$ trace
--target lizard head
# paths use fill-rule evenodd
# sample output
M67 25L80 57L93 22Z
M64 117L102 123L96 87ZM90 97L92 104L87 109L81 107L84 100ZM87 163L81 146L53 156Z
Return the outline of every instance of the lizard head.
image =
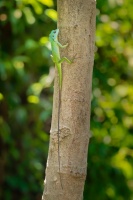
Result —
M59 33L59 29L55 29L57 30L52 30L50 34L49 35L49 40L52 41L56 41Z

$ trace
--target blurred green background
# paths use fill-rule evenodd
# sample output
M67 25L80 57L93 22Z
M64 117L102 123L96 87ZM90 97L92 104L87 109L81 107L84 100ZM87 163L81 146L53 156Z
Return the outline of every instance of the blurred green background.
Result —
M40 200L42 195L49 140L49 134L51 119L53 91L54 66L50 58L50 46L48 40L48 36L51 30L55 28L57 23L56 0L0 0L0 200ZM92 137L90 141L88 157L88 171L84 194L84 200L133 200L133 4L132 0L110 0L106 1L97 1L96 48L93 78L92 105L91 124Z

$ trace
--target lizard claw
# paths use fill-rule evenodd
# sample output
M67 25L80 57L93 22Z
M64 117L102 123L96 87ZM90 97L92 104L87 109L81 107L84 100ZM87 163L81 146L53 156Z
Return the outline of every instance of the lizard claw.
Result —
M74 57L71 61L73 63L76 58L77 60L76 54L77 56L77 52Z

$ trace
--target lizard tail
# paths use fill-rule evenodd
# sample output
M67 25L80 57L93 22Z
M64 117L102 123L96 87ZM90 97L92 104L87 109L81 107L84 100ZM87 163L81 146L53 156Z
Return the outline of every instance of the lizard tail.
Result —
M61 187L63 190L62 180L60 170L60 142L59 144L60 136L60 115L61 101L61 89L59 86L59 99L58 112L58 157L59 169L59 173L60 179Z

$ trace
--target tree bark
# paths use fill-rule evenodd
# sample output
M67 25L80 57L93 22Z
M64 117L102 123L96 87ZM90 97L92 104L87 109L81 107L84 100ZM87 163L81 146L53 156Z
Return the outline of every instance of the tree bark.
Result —
M58 0L57 6L58 8L58 27L60 31L59 36L59 42L63 45L67 43L70 45L65 49L61 50L61 57L65 56L72 60L75 56L74 62L70 65L64 62L62 65L63 77L60 117L60 151L61 173L61 177L63 186L63 190L61 187L58 163L58 142L57 131L58 109L58 92L59 92L57 71L56 71L54 91L54 95L52 120L49 151L46 170L45 187L42 199L45 200L83 200L83 192L87 168L87 153L89 141L90 116L91 91L93 66L94 58L94 46L95 26L96 4L95 0Z

